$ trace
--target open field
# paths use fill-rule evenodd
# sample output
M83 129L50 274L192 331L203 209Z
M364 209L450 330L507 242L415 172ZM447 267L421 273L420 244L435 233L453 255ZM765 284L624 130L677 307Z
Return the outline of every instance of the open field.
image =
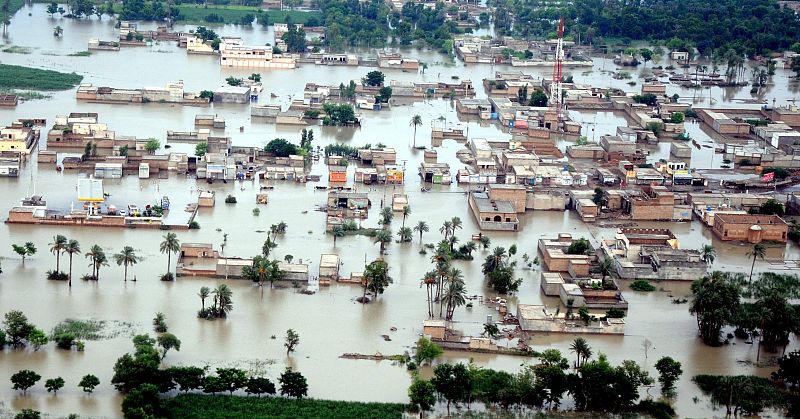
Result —
M67 90L79 84L84 77L73 73L65 73L49 70L45 70L13 65L0 64L0 89L22 89L45 90Z

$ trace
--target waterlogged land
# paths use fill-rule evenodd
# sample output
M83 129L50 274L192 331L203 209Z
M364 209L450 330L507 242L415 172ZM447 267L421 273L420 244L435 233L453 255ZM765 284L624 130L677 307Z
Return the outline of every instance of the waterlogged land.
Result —
M65 90L70 89L78 85L84 77L74 73L64 73L56 71L5 64L0 64L0 89L23 89L46 90Z
M393 419L402 417L404 411L408 410L409 406L401 404L348 402L308 399L262 398L250 397L208 396L191 394L189 395L180 395L167 401L165 409L171 417L182 418L255 418L328 418L333 417L348 418Z
M86 340L84 352L57 350L52 343L42 348L0 351L0 378L24 369L32 369L46 378L62 376L68 384L55 397L39 383L25 395L13 390L6 378L0 384L0 398L8 409L32 408L53 414L119 417L121 398L111 383L113 362L131 350L130 333L153 333L152 318L157 311L165 313L170 332L182 339L181 351L170 351L162 365L237 366L275 379L288 365L308 378L310 398L407 404L410 376L404 367L385 362L341 359L342 353L403 354L416 342L427 314L425 292L419 281L432 268L429 255L421 255L416 235L410 244L389 243L386 258L394 281L381 296L366 306L354 301L362 292L357 286L335 285L306 296L291 288L259 288L249 282L183 277L172 283L157 280L166 271L167 257L157 249L165 232L154 230L96 230L4 225L0 226L0 250L3 272L0 276L0 310L21 309L37 327L47 332L67 318L131 324L122 334L99 340ZM197 188L216 190L217 206L199 210L200 229L178 233L182 242L212 243L218 249L227 233L224 255L248 257L258 254L271 224L286 221L288 232L277 239L276 257L311 260L310 273L316 275L320 253L340 253L343 274L361 270L379 255L371 237L356 235L333 239L324 233L325 215L313 209L326 201L325 192L314 191L314 184L275 182L269 203L253 216L258 185L251 182L206 183L173 175L167 179L139 180L132 176L104 182L111 202L119 206L150 203L168 194L175 212L197 199ZM125 87L161 86L181 78L192 91L221 85L228 76L247 77L253 71L220 69L216 57L190 56L172 44L95 53L84 58L67 55L85 50L88 38L114 39L114 20L48 18L43 5L25 6L14 18L5 43L29 47L32 54L0 53L3 63L79 73L87 83ZM676 411L681 416L706 417L725 414L701 395L690 377L699 374L755 374L767 377L775 366L756 366L757 348L738 338L722 348L703 345L697 337L696 322L685 305L671 302L689 295L688 283L659 283L655 293L632 292L623 284L630 306L625 336L587 336L594 353L606 353L613 366L631 358L656 377L655 360L668 354L682 363L684 373L677 383ZM412 210L405 225L426 221L431 227L422 243L435 243L443 237L438 231L443 221L458 216L465 224L456 234L462 244L478 229L467 209L463 189L455 185L423 193L415 172L423 153L411 147L413 132L407 121L418 113L425 123L417 129L417 144L427 144L432 126L467 126L447 100L394 105L390 111L365 112L361 129L315 127L315 145L342 143L353 146L381 142L395 149L407 168L407 182L403 187L373 186L367 190L374 205L362 227L377 228L380 203L399 190L406 190ZM217 105L203 110L159 104L120 106L75 102L73 90L52 93L52 99L27 102L12 110L0 109L0 123L7 124L18 117L52 117L70 112L95 112L120 135L163 138L166 130L190 130L196 113L215 113L225 118L235 145L261 145L278 136L299 143L299 129L251 120L247 106ZM84 254L95 243L110 256L129 244L143 259L129 270L129 282L123 281L123 268L114 262L102 267L99 281L76 280L70 289L64 282L45 280L46 271L55 269L55 257L47 251L56 233L81 242ZM522 215L520 233L491 233L492 246L518 246L517 258L535 254L536 240L563 232L592 239L613 238L616 229L586 225L570 212L539 212ZM29 161L18 179L0 178L0 216L35 189L54 208L69 209L75 197L76 172L59 173ZM305 82L334 84L361 77L372 69L304 65L293 71L261 71L266 91L259 103L285 104L300 95ZM405 81L471 79L483 97L480 79L513 68L501 66L464 66L432 51L410 49L402 52L430 64L425 74L387 72L387 78ZM697 223L639 223L643 227L670 227L686 249L710 243L718 250L713 269L749 272L748 247L717 242L707 228ZM202 286L213 287L225 283L233 290L233 309L226 319L210 321L195 317L202 303L197 294ZM693 103L735 107L753 97L744 89L687 90L671 84L667 90ZM514 373L538 360L495 355L446 352L441 361L468 362ZM555 305L555 300L539 294L539 271L518 269L514 276L524 279L518 293L508 298L511 308L518 303ZM634 88L610 75L617 68L608 60L598 60L590 72L574 72L575 81L638 91L642 80ZM480 264L489 252L478 250L473 261L458 261L469 295L497 296L482 279ZM455 325L466 334L479 335L487 315L498 316L493 307L477 304L455 311ZM583 113L571 112L595 136L612 133L626 118L613 112ZM766 261L756 263L756 273L769 270L787 272L782 261L800 258L796 245L767 249ZM555 348L572 361L572 335L535 335L529 343L536 351ZM214 29L221 35L241 36L253 45L273 42L270 30L225 25ZM784 104L798 93L786 88L788 73L781 69L760 97ZM468 124L470 137L508 138L495 125ZM454 153L462 147L448 140L438 151L440 160L462 168ZM33 241L40 250L23 262L9 245ZM82 376L92 373L102 382L90 396L76 386ZM694 168L720 165L705 148L691 157ZM281 338L292 327L302 340L288 357ZM700 125L690 123L686 129L701 142L714 140ZM652 161L669 156L669 143L650 147ZM74 261L76 278L91 271L82 253ZM326 166L315 163L310 171L325 177ZM51 35L55 24L64 27L63 39ZM192 153L194 147L178 144L170 150ZM238 204L222 203L228 193L237 197ZM550 70L536 70L530 72L544 78ZM402 221L396 216L391 226L395 232ZM420 373L429 378L433 371L426 366ZM177 25L175 31L193 27ZM653 344L645 351L645 339Z

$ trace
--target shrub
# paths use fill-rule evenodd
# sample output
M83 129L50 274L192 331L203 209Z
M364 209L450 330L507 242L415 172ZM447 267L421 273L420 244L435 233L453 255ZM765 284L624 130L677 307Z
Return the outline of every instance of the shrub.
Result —
M46 275L48 280L52 280L67 281L69 278L67 273L60 271L47 271L47 275Z
M175 278L173 273L171 272L169 272L165 274L160 276L160 280L163 281L174 281Z
M649 281L643 280L636 280L631 283L630 288L635 291L648 292L655 291L656 287L652 285Z
M56 343L56 346L61 349L71 349L75 341L75 336L73 333L69 333L65 332L54 336L53 339Z
M188 229L200 229L200 225L196 220L195 222L194 220L190 222L188 226Z
M231 195L228 195L225 199L225 203L233 204L237 203L237 198Z

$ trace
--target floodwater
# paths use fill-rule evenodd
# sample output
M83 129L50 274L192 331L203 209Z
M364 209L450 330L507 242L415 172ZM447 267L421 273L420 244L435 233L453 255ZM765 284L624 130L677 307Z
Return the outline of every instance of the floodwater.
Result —
M157 252L163 231L152 230L58 228L0 225L0 253L4 269L0 279L0 312L20 309L39 327L47 331L66 318L130 322L135 333L153 332L149 322L157 311L165 313L170 331L182 340L182 351L167 354L165 365L235 365L245 368L264 368L273 380L288 365L308 376L311 397L352 400L405 402L410 377L404 368L384 362L339 359L345 352L395 354L407 351L420 334L422 321L427 318L425 294L418 281L431 266L428 256L420 255L417 236L412 244L390 244L386 258L395 282L374 302L364 306L353 300L360 295L359 287L335 284L314 295L303 295L290 288L261 289L247 282L183 277L169 284L156 279L166 270L166 256ZM325 216L314 208L326 201L326 193L313 190L315 185L277 182L259 216L252 215L258 186L249 181L210 185L176 176L161 180L128 178L104 182L110 201L120 207L132 203L142 205L168 194L175 212L196 199L197 187L216 190L217 206L200 210L197 220L202 229L177 233L181 242L207 242L219 246L226 232L229 238L223 254L247 257L257 254L271 224L284 220L289 226L274 252L311 262L310 272L316 275L320 253L339 253L343 259L342 274L363 270L364 262L377 258L378 248L365 236L344 237L336 245L324 234ZM182 78L189 90L214 89L230 75L245 76L251 72L222 70L213 57L189 56L172 44L93 53L89 58L65 56L84 49L89 38L112 39L115 33L110 19L79 21L47 17L44 5L25 6L14 18L3 44L30 47L31 54L0 53L2 62L82 73L86 82L123 87L159 86ZM641 363L655 376L654 361L667 354L683 363L684 374L678 385L677 410L681 416L710 416L717 413L689 380L694 374L768 374L772 368L754 368L756 348L743 342L719 348L706 347L696 337L696 325L685 304L673 304L667 294L679 297L689 294L689 283L662 283L663 292L645 294L626 292L630 306L626 336L585 336L596 353L605 353L614 364L628 358ZM0 387L0 401L9 409L33 408L53 414L79 413L88 416L120 417L120 397L110 384L114 360L132 349L129 337L87 342L85 353L57 350L51 344L40 350L0 351L0 380L26 367L48 378L62 375L68 384L56 397L45 392L42 381L25 397L12 390L7 380ZM454 185L421 192L416 170L423 153L412 148L411 115L420 114L426 124L417 131L417 144L429 144L430 127L440 116L450 124L461 124L451 103L439 100L392 107L391 111L365 112L362 129L315 128L315 145L382 143L395 148L408 170L405 188L412 210L407 226L425 219L431 227L423 242L437 242L442 221L458 215L465 225L457 234L464 243L478 228L469 214L463 189ZM51 99L26 102L13 109L0 109L0 123L6 124L19 117L52 117L70 112L95 112L119 134L163 138L166 130L190 130L196 113L215 113L225 117L234 144L260 145L278 136L299 142L299 129L250 120L248 105L226 105L205 109L155 104L140 106L76 103L73 91L54 93ZM98 283L75 281L73 287L45 280L45 273L56 265L47 245L57 233L79 240L84 250L97 243L110 255L130 244L145 259L128 271L138 281L123 282L121 266L103 267ZM567 232L596 240L613 237L614 229L586 225L570 212L530 212L522 216L520 233L489 233L494 246L518 245L518 257L535 254L537 239ZM35 189L52 207L68 209L76 197L75 186L80 173L58 173L30 162L18 179L0 179L0 215ZM302 93L305 82L336 83L363 76L369 69L304 65L296 70L261 70L266 100L273 91L281 104ZM720 243L698 222L676 224L641 223L672 228L684 247L693 248L712 242L718 253L715 270L748 270L747 246ZM407 51L431 64L425 75L388 71L387 79L419 80L471 78L480 91L480 80L501 67L455 65L435 52ZM196 319L199 288L225 282L233 288L234 309L226 320L210 321ZM513 371L532 360L517 357L447 352L444 358L454 361L474 360L482 366ZM456 310L456 327L468 334L478 335L488 314L498 317L492 308L480 304ZM479 251L474 262L453 262L463 272L470 295L495 296L484 285L479 266L486 253ZM524 281L518 294L509 298L512 311L517 302L533 304L544 301L538 286L539 271L517 271ZM769 249L767 261L756 263L756 271L786 269L782 260L800 260L796 245ZM597 127L597 135L612 132L625 117L608 113L584 114L581 120ZM534 349L558 348L568 357L572 335L540 335L530 341ZM574 73L576 81L629 87L601 73L614 65L600 60L591 74ZM373 209L363 226L376 226L381 201L392 199L393 186L369 188ZM270 32L225 25L217 33L243 36L249 43L271 42ZM703 91L721 104L738 106L730 100L750 97L745 88L735 94L716 88ZM10 244L34 241L40 252L23 263L11 250ZM779 105L791 98L781 69L766 97L777 96ZM282 338L289 327L298 332L302 341L294 354L286 356ZM94 394L86 395L76 386L81 377L91 372L102 380ZM461 166L454 154L461 146L447 140L438 155L455 169ZM508 136L492 125L469 123L470 136ZM85 258L75 257L74 273L77 278L89 270ZM693 159L698 168L710 168L710 157ZM64 27L63 40L51 36L55 24ZM236 206L222 203L228 193L239 198ZM664 144L654 148L651 160L663 156ZM323 174L326 167L316 163L311 172ZM642 341L653 342L646 359ZM403 221L397 216L391 225L395 232ZM692 93L671 85L684 98ZM174 150L191 150L191 146L175 145ZM693 135L703 135L701 129L690 127ZM530 71L547 77L547 70Z

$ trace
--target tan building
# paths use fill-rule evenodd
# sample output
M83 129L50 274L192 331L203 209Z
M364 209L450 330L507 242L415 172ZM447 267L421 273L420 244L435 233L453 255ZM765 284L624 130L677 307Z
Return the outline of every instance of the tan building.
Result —
M641 195L629 195L625 196L622 204L623 211L630 214L632 220L672 220L674 215L674 194L663 186L643 186Z
M588 266L589 256L585 254L568 254L567 252L573 241L571 234L567 233L562 233L555 239L539 239L538 246L538 250L542 255L543 267L552 272L569 272L572 264L584 266Z
M516 184L495 184L488 187L488 196L494 201L506 201L511 202L514 210L518 213L524 213L526 208L527 192L525 186Z
M764 241L770 241L786 243L788 232L788 225L783 219L776 215L770 215L716 214L714 225L712 230L719 239L725 241L745 241L755 244Z
M472 192L469 198L469 207L475 218L481 230L517 231L519 226L518 218L512 201L500 200L491 199L486 193L480 192ZM524 210L524 200L523 202L523 212Z
M296 61L295 57L289 55L273 54L271 46L251 46L235 44L220 43L220 65L224 67L249 68L268 68L291 69L296 68Z

